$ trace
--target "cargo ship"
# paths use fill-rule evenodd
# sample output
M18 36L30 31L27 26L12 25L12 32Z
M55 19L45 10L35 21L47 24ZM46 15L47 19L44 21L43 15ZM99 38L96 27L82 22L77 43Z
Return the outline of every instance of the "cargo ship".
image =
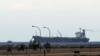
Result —
M88 42L89 40L90 39L86 37L85 30L83 28L83 30L75 33L76 35L76 37L47 37L37 36L33 36L33 38L35 42L45 44L47 42L51 43L52 44L62 44L69 43L73 43L77 42L75 43L82 42Z

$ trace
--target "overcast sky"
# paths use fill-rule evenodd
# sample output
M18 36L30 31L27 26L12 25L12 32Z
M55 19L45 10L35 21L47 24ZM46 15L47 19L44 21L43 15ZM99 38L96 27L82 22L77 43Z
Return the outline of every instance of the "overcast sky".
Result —
M80 26L83 29L87 29L86 32L87 37L90 38L90 41L100 41L100 25L99 27L100 21L100 0L0 0L0 39L1 43L3 41L13 40L11 41L29 41L32 37L32 35L39 35L39 30L36 28L32 28L32 24L33 25L40 27L42 32L42 36L48 36L48 31L47 29L43 29L43 26L45 26L49 28L51 30L52 36L59 36L59 35L57 31L58 29L62 34L64 36L74 37L75 32L79 31Z

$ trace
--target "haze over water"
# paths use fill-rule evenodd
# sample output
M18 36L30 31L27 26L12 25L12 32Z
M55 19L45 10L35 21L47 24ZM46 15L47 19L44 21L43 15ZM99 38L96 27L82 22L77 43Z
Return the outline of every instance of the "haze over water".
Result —
M90 37L90 41L100 41L100 28L99 24L100 18L100 0L83 0L85 1L79 0L8 0L3 0L1 1L0 2L0 39L1 37L0 42L9 41L7 40L18 41L29 41L32 37L34 35L39 35L39 30L36 28L32 28L32 25L40 27L42 32L42 36L49 36L48 30L43 28L43 26L50 28L52 34L50 35L55 36L59 36L59 33L56 31L59 30L62 34L63 36L72 37L76 36L73 34L78 31L79 31L80 26L82 29L86 29L86 35L89 39Z

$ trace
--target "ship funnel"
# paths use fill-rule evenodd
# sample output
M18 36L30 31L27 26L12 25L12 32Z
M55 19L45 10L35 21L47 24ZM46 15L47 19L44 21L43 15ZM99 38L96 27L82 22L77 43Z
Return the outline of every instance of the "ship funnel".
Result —
M81 35L85 35L85 29L83 29L83 34Z

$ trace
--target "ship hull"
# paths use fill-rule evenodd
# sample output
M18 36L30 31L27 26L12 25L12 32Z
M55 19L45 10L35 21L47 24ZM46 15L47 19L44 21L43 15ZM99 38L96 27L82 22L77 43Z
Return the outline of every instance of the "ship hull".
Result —
M34 40L34 41L39 42L37 41L41 42L45 42L43 43L47 42L56 43L61 43L74 42L88 42L89 40L89 38L74 38L62 37L54 37L48 38L50 37L45 37L33 36Z

